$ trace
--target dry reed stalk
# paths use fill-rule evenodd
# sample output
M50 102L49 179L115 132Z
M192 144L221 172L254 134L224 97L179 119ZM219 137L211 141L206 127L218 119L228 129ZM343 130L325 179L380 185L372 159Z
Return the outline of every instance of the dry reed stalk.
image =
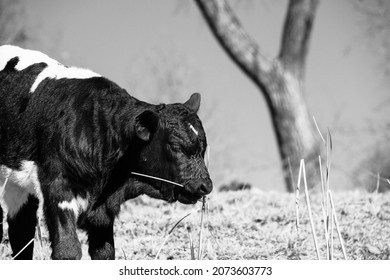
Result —
M321 138L324 144L325 144L325 140L321 132L314 116L313 117L314 123Z
M330 242L329 246L330 250L329 255L329 259L333 259L333 219L332 210L329 197L330 187L330 181L331 163L332 141L331 133L330 132L328 128L327 134L325 148L326 146L326 194L325 196L326 200L327 220L328 238L328 242Z
M375 192L378 193L379 193L380 179L380 174L378 171L377 176L377 181L376 188Z
M329 196L332 210L332 215L334 219L334 222L336 226L336 228L340 242L343 254L344 255L344 259L347 260L347 256L345 248L344 243L343 237L342 237L338 222L333 199L331 192L329 192Z
M13 260L18 257L18 255L22 253L33 241L34 243L34 238L32 238L15 256L13 256L11 260Z
M319 154L319 164L321 179L322 201L322 209L324 224L324 232L326 244L327 259L329 260L332 255L331 249L330 232L329 227L330 221L329 217L330 215L329 204L328 193L329 187L329 183L330 161L328 160L330 153L329 145L331 138L329 137L330 133L328 129L327 139L325 140L318 125L314 116L313 117L314 123L326 149L326 174L325 179L323 173L322 160Z
M201 260L202 256L202 250L203 234L204 222L204 218L206 211L206 197L204 196L203 195L202 199L201 218L199 236L199 241L198 256L198 260ZM206 149L204 160L206 168L209 169L210 159L211 146L207 146Z
M324 234L325 238L326 246L327 259L329 260L330 258L329 239L327 223L328 218L327 213L326 207L327 203L327 196L325 193L325 185L323 173L322 160L320 155L318 158L319 163L320 175L321 184L322 196L321 208L323 216Z
M334 216L332 213L330 216L330 249L331 247L329 257L330 260L334 259ZM333 206L331 204L331 210L333 210ZM330 196L330 192L329 190L329 194Z
M222 250L222 248L219 243L213 231L214 231L214 230L211 225L209 219L208 212L209 214L209 204L207 204L206 217L206 226L211 237L215 243L216 243L219 250Z
M306 202L307 204L309 217L311 228L313 239L317 255L318 260L322 259L320 257L320 256L318 244L315 229L314 224L311 207L309 194L308 191L307 181L306 176L305 163L304 159L301 159L300 164L300 175L302 169L303 180L305 189ZM300 179L299 177L299 181L300 183Z
M39 242L37 243L39 244L40 256L41 260L45 259L44 258L43 245L42 237L42 233L40 223L41 225L40 220L40 219L41 218L37 217L37 224L36 226L37 238Z
M326 214L323 203L322 205L321 203L322 214L323 212L323 218L324 234L326 246L327 260L331 259L330 258L329 238L328 231L326 224L327 217Z
M4 195L5 189L5 187L8 181L9 176L8 175L5 179L3 184L0 188L0 199L2 199Z
M39 216L37 220L38 220L36 227L37 229L37 235L39 243L42 249L43 245L42 238L42 233L40 225L40 219Z
M206 200L204 195L202 201L201 219L200 227L199 238L199 243L198 256L198 260L201 260L202 254L202 246L203 232L204 222L203 224L204 219L205 209L206 209L205 204L206 206Z
M188 214L181 218L172 228L168 233L160 247L156 255L155 260L157 260L159 255L161 251L163 246L164 246L170 235L180 222L190 215L192 214L190 213L188 213Z
M188 225L187 230L188 235L190 242L190 246L191 260L195 260L195 251L192 238L191 233L191 227L189 226Z
M127 256L123 248L121 248L121 250L123 254L125 260L127 260Z
M296 190L295 209L296 207L296 229L298 238L299 240L299 201L300 189L301 171L301 167L299 171L299 172L297 185ZM289 167L291 175L291 179L292 177L292 170L290 158L288 159L289 163Z
M183 187L183 185L166 179L164 179L157 177L153 176L140 173L136 172L131 172L131 174L142 177L153 179L161 181L175 185L182 187Z
M325 207L325 200L326 202L325 193L324 178L323 173L322 160L320 155L319 154L318 158L320 173L321 186L322 194L322 198L323 198L322 202Z
M345 259L347 259L344 243L340 230L332 195L330 188L330 181L331 159L331 154L333 147L332 137L329 128L327 132L326 142L321 132L313 115L314 123L323 142L326 149L326 175L324 179L321 157L319 155L319 161L321 178L322 194L323 198L322 207L324 222L325 237L327 249L327 259L333 259L334 253L334 225L336 228L340 242L343 253ZM377 182L377 192L379 187L378 184L379 179ZM388 181L390 185L390 181L388 180Z
M331 159L330 157L332 149L332 141L331 134L328 128L326 140L324 138L320 130L316 121L315 117L313 115L313 119L318 132L323 142L326 149L326 174L325 179L323 175L323 170L321 156L319 156L319 162L321 179L322 195L322 208L324 223L324 230L326 245L327 258L328 260L333 258L333 217L331 213L329 197L328 194L330 190L330 171Z

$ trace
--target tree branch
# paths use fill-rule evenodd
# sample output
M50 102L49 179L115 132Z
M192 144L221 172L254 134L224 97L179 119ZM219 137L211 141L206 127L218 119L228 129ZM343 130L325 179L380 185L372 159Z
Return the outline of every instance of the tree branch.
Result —
M305 61L312 28L316 10L319 0L290 0L288 8L282 36L281 51L280 49L279 60L283 65L285 69L287 69L301 78L303 78Z
M221 45L228 54L246 74L248 74L251 79L262 88L264 87L264 81L273 65L274 61L263 54L256 43L246 32L242 27L229 5L223 0L195 0L199 7L205 19L213 33Z

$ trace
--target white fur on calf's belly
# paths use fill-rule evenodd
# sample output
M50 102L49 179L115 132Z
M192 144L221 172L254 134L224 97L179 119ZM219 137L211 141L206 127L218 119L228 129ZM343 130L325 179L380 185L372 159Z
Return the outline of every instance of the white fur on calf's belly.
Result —
M33 161L22 161L20 170L13 170L5 166L0 166L0 185L3 185L7 177L8 179L4 189L4 194L3 198L7 209L8 210L8 214L11 218L15 216L23 205L26 203L29 195L33 195L39 199L41 208L43 199L37 174L37 167Z

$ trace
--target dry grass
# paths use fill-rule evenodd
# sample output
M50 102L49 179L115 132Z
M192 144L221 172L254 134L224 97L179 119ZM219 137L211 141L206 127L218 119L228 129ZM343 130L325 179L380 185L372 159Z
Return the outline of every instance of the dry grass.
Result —
M294 196L290 194L270 193L253 190L249 191L215 194L209 201L210 206L204 239L205 248L203 252L203 258L208 259L317 259L316 251L312 241L310 223L306 205L301 205L302 214L300 218L300 235L297 236L295 226ZM387 240L390 236L390 229L388 225L390 218L390 210L389 195L360 193L346 193L334 194L336 214L339 218L340 230L345 241L346 253L350 259L388 259L390 251ZM126 242L117 245L122 247L132 259L150 259L154 257L159 246L165 235L176 219L161 219L161 213L173 217L179 217L190 210L190 206L177 205L173 206L143 197L135 205L130 202L126 204L119 220L122 226L118 228L117 235L120 239L124 238ZM164 246L160 259L189 259L191 255L187 230L188 225L194 230L199 228L199 215L194 214L186 220L186 224L179 224L168 241ZM311 193L312 208L314 225L317 232L321 232L323 228L322 211L321 207L322 195L319 191ZM318 236L319 252L322 259L326 258L327 252L325 236ZM344 259L338 237L334 236L334 259ZM127 232L131 232L131 236L122 235L126 222L126 216L130 221Z
M300 231L298 236L296 232L295 195L275 192L263 192L255 189L246 191L215 193L209 199L208 215L205 216L205 229L203 233L203 259L317 259L316 252L313 243L306 203L300 203ZM189 212L194 212L177 226L161 250L159 259L190 259L191 255L188 226L194 234L199 232L201 205L189 206L178 204L170 204L145 197L141 197L123 204L121 213L115 224L116 255L117 259L154 259L165 237L179 219ZM390 226L390 194L355 192L338 193L334 192L333 197L341 233L345 242L346 253L349 259L390 259ZM323 232L322 197L322 190L312 190L310 196L315 232ZM43 247L35 245L35 259L50 259L50 251L46 230L42 231ZM0 259L12 259L9 243L6 239L0 246ZM319 251L322 259L326 259L327 251L325 235L318 235ZM334 259L344 259L338 238L334 235ZM83 246L83 258L88 259L85 234L79 233ZM193 244L198 244L199 235L192 235ZM336 183L332 188L337 189Z

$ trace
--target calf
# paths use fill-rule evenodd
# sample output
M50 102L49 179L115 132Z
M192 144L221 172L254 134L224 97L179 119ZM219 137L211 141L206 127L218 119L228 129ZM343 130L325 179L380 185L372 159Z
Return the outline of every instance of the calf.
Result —
M114 259L113 223L122 202L143 194L170 202L192 204L212 191L212 182L203 160L206 148L206 136L200 120L196 114L200 105L200 94L193 94L185 104L152 105L134 98L113 82L89 70L65 66L39 52L8 45L0 47L0 187L4 187L3 199L7 210L9 240L14 254L18 253L34 236L37 219L36 214L39 205L43 205L43 210L50 237L53 259L81 259L81 247L76 232L76 226L88 233L89 253L92 259ZM21 259L31 259L33 254L33 243L17 257ZM136 175L138 173L154 176L175 182L183 186Z

